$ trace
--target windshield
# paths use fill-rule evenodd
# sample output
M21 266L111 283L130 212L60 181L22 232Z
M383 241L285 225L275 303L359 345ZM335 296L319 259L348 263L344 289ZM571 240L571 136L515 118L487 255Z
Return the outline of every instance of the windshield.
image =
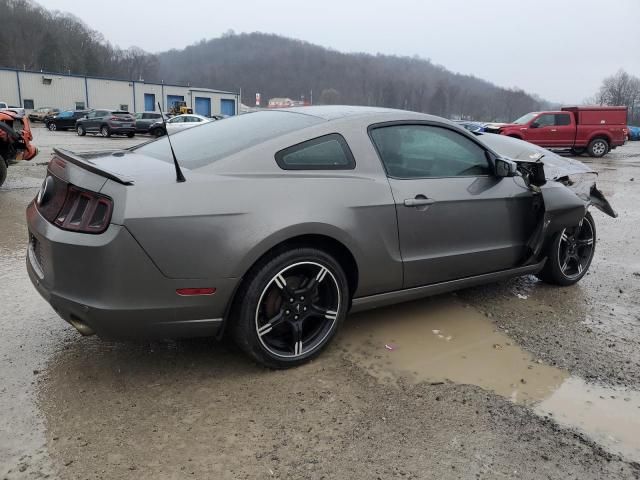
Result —
M520 124L520 125L529 123L532 119L536 117L538 114L537 112L533 112L524 115L511 123L516 124Z
M276 137L320 123L325 120L313 116L283 111L263 111L231 117L220 121L204 122L200 125L171 135L171 140L177 157L181 165L190 169L202 167L222 158ZM163 137L157 140L133 149L134 151L160 159L169 163L173 162L167 138Z

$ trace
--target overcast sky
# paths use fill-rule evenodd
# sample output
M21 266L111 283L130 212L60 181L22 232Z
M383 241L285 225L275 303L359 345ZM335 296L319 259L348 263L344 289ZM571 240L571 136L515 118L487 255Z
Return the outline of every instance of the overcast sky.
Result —
M232 28L236 33L256 31L279 34L304 40L345 52L381 53L424 57L453 71L474 75L505 87L519 87L553 101L575 104L594 94L603 78L622 68L640 77L640 0L370 0L363 1L333 0L237 0L233 1L181 0L112 0L106 2L67 0L37 0L44 7L73 13L116 45L125 48L136 45L151 52L184 47L200 40L217 37Z

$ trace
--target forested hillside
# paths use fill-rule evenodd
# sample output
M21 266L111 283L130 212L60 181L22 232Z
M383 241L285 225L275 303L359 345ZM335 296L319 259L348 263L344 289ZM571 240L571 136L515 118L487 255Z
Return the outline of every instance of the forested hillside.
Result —
M231 33L178 50L149 54L136 47L125 50L113 46L100 34L70 14L49 11L28 0L0 0L2 23L0 30L0 66L32 70L42 70L180 83L236 91L242 89L244 103L252 105L257 91L266 100L272 97L309 98L312 90L314 103L370 105L409 109L449 117L500 121L513 119L526 112L545 107L544 102L518 89L505 89L471 76L452 73L443 67L421 58L357 53L343 53L301 41L265 33L237 34Z

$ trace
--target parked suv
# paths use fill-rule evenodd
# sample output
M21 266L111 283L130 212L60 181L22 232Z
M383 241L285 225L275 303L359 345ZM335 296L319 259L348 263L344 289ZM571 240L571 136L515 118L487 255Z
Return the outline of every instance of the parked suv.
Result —
M87 115L76 122L76 131L79 136L83 136L87 133L98 133L105 137L109 137L112 135L125 135L130 138L134 137L136 129L135 126L135 117L128 112L120 110L104 110L99 109L90 111Z
M91 110L68 110L59 113L56 115L50 115L44 118L45 125L50 131L74 129L76 125L77 120L87 115Z
M28 117L30 121L35 122L39 121L44 122L46 118L50 116L56 115L61 111L57 108L45 107L41 107L31 112Z
M150 133L151 130L151 126L157 123L162 123L162 114L154 112L142 112L140 113L136 113L135 116L136 121L135 122L136 133ZM165 114L165 119L169 120L168 118Z

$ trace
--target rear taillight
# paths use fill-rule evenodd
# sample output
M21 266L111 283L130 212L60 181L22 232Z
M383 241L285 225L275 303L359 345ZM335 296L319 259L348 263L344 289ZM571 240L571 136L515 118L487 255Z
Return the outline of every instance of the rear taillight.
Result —
M66 197L64 204L53 222L62 229L79 232L88 233L101 233L105 231L109 225L113 208L113 203L110 198L87 190L82 189L69 184Z

